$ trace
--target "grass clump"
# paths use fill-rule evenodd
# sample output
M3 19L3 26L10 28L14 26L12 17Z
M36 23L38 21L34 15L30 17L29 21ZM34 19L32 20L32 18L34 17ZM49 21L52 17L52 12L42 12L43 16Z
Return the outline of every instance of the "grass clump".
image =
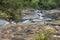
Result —
M51 30L47 30L45 31L40 31L36 32L37 36L33 39L36 40L50 40L51 38L50 39L51 35L54 35L55 33L55 31Z

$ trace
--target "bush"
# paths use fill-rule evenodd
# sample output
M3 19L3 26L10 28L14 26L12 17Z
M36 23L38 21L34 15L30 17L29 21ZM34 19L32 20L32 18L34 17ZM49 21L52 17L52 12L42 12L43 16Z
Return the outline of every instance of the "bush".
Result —
M44 31L39 31L35 33L37 34L36 38L33 39L36 40L50 40L50 35L54 35L55 33L56 32L52 30L48 30L46 31L42 32Z

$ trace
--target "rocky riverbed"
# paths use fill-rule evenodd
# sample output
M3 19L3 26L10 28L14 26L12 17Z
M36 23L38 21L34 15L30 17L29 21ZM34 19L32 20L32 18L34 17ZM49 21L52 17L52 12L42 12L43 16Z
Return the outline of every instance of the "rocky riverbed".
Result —
M41 30L47 30L51 29L52 30L59 31L60 30L60 26L59 28L54 27L51 25L46 25L38 23L36 24L32 24L28 23L27 25L27 23L23 24L24 23L20 23L18 24L12 24L5 26L7 27L1 28L0 29L0 40L33 40L33 39L36 35L36 33L34 32Z

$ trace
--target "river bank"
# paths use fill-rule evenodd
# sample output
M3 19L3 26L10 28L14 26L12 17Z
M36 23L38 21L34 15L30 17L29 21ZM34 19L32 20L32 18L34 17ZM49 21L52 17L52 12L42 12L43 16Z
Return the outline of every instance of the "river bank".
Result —
M5 26L7 27L1 28L0 29L0 40L32 40L32 37L33 39L36 35L35 31L36 32L40 30L43 30L41 31L46 30L52 30L59 31L60 29L60 27L58 27L50 25L44 25L39 23L35 24L30 24L24 23L21 23L17 24L12 24Z

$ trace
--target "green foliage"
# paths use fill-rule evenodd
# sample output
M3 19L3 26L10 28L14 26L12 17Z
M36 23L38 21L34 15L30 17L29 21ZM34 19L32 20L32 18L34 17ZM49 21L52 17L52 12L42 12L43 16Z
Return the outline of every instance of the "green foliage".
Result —
M57 7L57 4L55 0L40 0L39 5L41 9L53 9Z
M50 40L50 35L54 35L55 33L56 32L52 30L48 30L46 31L42 32L44 31L40 31L36 32L37 36L33 39L36 40Z
M15 21L19 19L20 16L21 19L21 11L23 7L22 3L23 5L23 1L21 0L2 0L0 6L1 6L0 10L1 8L1 11L3 11L5 15L6 13L8 17L5 16L5 19L8 19L8 21L13 20ZM19 16L17 16L18 14ZM3 4L3 5L2 6L2 4ZM17 10L18 9L20 10ZM19 11L19 12L18 13L18 11Z
M54 9L54 8L60 7L60 0L0 0L0 11L2 11L4 14L10 17L7 18L5 17L5 19L9 19L10 21L11 19L13 20L16 21L16 20L19 20L19 18L21 18L22 16L21 16L21 11L22 11L22 9L24 9L24 8L35 8L35 9ZM18 9L19 9L19 12L18 12ZM3 16L2 18L4 18ZM18 14L19 14L19 15ZM0 16L1 16L1 15ZM18 16L17 15L18 15ZM0 17L1 18L1 17Z

